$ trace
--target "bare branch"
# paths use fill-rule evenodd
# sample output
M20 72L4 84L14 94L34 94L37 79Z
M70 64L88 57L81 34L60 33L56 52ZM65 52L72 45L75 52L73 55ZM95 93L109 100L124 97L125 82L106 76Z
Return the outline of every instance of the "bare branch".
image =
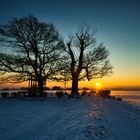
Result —
M50 79L52 74L54 78L57 73L57 69L54 67L57 67L56 63L59 61L61 54L62 51L60 45L64 44L63 43L55 27L52 23L47 23L39 22L37 18L32 15L30 15L18 19L14 18L8 22L8 24L1 27L0 28L0 37L1 43L8 47L10 51L9 54L0 54L0 71L11 74L11 76L7 76L9 82L14 81L20 82L28 79L27 77L31 76L39 83L44 83L41 81L46 80L46 79L49 72L49 77ZM53 64L54 64L53 69L49 68Z

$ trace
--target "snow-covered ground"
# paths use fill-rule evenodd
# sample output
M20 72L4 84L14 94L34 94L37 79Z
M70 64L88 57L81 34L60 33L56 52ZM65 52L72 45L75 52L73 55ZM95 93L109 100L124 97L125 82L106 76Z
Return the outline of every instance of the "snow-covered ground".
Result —
M0 140L140 140L140 110L135 107L128 104L122 101L117 101L112 99L108 99L94 96L95 97L84 97L81 99L69 99L65 97L60 99L54 97L50 97L44 100L45 99L0 99Z

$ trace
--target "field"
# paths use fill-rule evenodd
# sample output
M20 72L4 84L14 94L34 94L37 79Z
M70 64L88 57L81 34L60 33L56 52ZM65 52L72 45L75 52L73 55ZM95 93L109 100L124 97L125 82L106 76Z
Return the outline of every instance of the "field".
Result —
M55 97L50 97L46 99L41 98L31 99L0 99L0 139L3 140L26 140L24 139L31 140L140 140L140 110L133 106L126 103L122 101L118 101L111 99L103 98L95 96L91 96L89 97L83 97L80 99L70 99L66 97L60 99Z

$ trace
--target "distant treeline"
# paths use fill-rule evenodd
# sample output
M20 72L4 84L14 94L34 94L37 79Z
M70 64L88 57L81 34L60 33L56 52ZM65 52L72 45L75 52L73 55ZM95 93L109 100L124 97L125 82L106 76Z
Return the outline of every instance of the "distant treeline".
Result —
M63 88L59 86L53 86L52 88L50 87L44 87L44 90L66 90ZM19 88L3 88L0 90L28 90L30 88L26 87L23 87ZM77 89L79 90L92 90L90 88L84 87L82 88ZM71 90L71 88L69 87L67 88L66 89L67 90Z

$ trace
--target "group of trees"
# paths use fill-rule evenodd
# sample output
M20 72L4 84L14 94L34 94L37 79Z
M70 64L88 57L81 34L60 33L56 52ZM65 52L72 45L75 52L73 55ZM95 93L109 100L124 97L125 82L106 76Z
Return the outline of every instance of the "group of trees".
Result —
M1 81L16 82L20 82L27 81L31 78L38 83L39 94L43 96L43 87L44 83L48 80L54 80L61 81L63 80L72 81L72 96L78 94L78 81L87 79L90 80L94 78L100 78L111 73L112 71L112 67L108 59L108 51L102 43L97 47L96 44L95 32L89 25L85 24L81 25L78 30L75 34L68 37L68 40L64 41L60 36L54 25L51 23L47 23L41 22L34 16L30 15L25 17L19 18L14 18L5 25L0 25L0 47L6 51L0 52L0 69Z

